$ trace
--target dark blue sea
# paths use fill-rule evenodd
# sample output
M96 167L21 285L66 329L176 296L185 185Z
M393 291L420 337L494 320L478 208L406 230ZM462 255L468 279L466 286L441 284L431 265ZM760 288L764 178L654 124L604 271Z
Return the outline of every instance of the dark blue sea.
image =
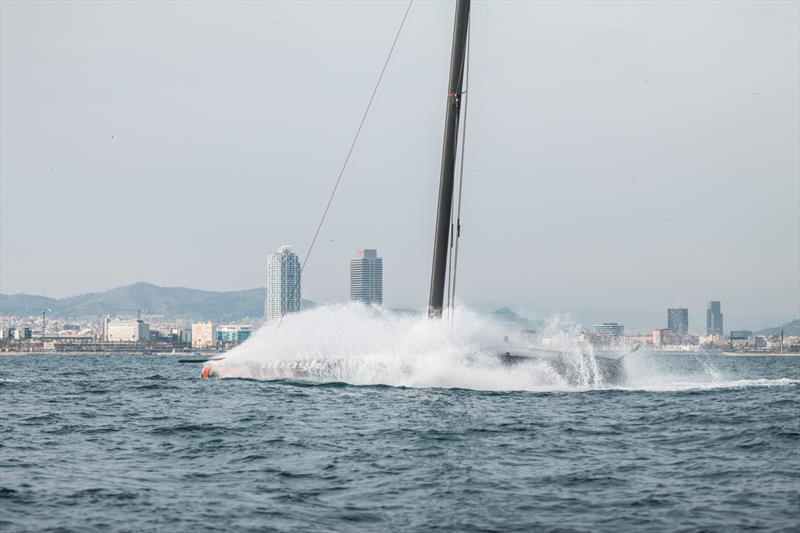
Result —
M181 364L172 356L105 356L31 355L0 358L0 529L7 531L422 531L798 531L800 527L800 358L656 354L651 386L522 392L320 384L291 380L199 379L200 366ZM682 368L679 381L659 380L665 366ZM693 372L713 378L692 381Z

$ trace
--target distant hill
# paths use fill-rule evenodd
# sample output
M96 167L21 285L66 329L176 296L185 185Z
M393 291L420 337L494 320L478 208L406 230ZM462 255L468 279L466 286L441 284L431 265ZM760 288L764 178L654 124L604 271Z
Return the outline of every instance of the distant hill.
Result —
M512 324L525 329L532 330L539 330L543 328L544 324L542 321L529 319L518 314L506 307L502 307L491 312L491 316L500 321Z
M139 310L145 315L161 315L171 318L184 318L196 320L234 321L242 318L263 316L265 289L259 288L239 291L219 292L176 287L163 287L141 282L100 293L93 293L60 299L21 294L8 295L0 294L0 314L23 316L38 314L47 309L49 315L56 317L75 318L113 314L132 315ZM307 308L315 305L312 301L303 300L303 306Z
M39 314L45 310L52 309L58 306L58 300L46 297L23 294L16 294L8 295L0 293L0 314L15 315L26 316L24 315Z
M771 335L780 335L782 330L785 336L800 336L800 318L798 318L781 326L769 327L757 332L758 335L770 336Z

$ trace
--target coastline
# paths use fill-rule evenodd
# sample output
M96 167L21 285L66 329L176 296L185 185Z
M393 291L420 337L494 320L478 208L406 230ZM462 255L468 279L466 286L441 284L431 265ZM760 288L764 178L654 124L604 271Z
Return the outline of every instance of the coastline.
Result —
M215 357L226 353L226 351L191 351L179 352L163 351L121 350L99 351L46 351L38 350L20 351L0 351L0 357L7 356L21 356L58 355L71 356L90 355L113 356L119 355L126 356L139 355L153 357L160 357L169 356L186 358L191 357ZM704 353L708 355L731 357L800 357L800 352L746 352L712 351L695 352L683 350L667 351L659 352L666 355L678 354Z
M800 357L800 352L720 352L720 356L721 355L732 357L763 357L767 356L778 357Z
M0 352L0 357L9 356L36 356L53 355L76 356L87 355L110 356L129 356L136 355L152 357L161 357L168 356L184 358L197 357L211 357L218 356L225 353L224 351L202 352L204 351L180 352L164 352L128 351L115 350L115 351L35 351L6 351Z

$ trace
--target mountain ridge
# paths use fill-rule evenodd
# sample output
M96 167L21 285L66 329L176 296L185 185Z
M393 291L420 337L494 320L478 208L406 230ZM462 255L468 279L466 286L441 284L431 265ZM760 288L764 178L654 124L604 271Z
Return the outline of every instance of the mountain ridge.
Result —
M765 328L757 332L757 334L767 336L780 335L783 330L785 336L800 336L800 318L798 318L779 326Z
M53 317L73 318L114 314L132 315L140 312L146 315L161 315L166 317L199 320L229 321L262 316L264 311L265 287L234 291L209 291L184 287L163 287L144 282L139 282L100 292L88 293L59 299L27 294L0 294L0 314L19 315L38 314L46 310ZM308 308L317 304L308 300L303 300L303 307Z

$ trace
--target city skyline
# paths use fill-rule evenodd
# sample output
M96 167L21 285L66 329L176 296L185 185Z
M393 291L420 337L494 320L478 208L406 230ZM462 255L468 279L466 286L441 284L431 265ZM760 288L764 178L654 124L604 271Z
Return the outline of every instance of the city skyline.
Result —
M600 308L595 308L584 314L574 312L560 313L553 311L539 311L521 306L513 308L520 316L546 322L554 319L558 321L579 324L587 328L595 327L607 324L615 324L626 327L629 332L637 334L645 333L655 328L669 329L669 308L665 321L664 310L653 306L646 308L639 307L634 316L636 320L630 321L623 320L620 314L605 311ZM76 296L82 301L76 302L81 308L87 304L82 299L88 297L95 301L100 296L121 291L125 293L138 287L144 288L144 292L139 296L150 302L155 297L168 307L175 305L166 294L176 291L181 294L185 291L196 291L201 294L189 297L192 302L199 300L208 301L212 295L219 295L227 303L236 292L217 292L181 287L160 287L145 283L138 283L124 287L119 287L107 293L95 293ZM708 311L703 316L694 307L673 308L685 314L689 322L688 332L697 335L708 334L707 327ZM783 325L799 318L795 317L766 319L760 323L736 322L726 331L741 330L758 330ZM47 311L48 317L59 316L60 300L47 299L43 302L37 301L30 313L10 313L11 315L24 316L32 313L37 325L42 318L41 311ZM121 307L117 306L103 311L93 311L85 316L105 315L110 312L113 317L133 317L139 315L141 305L125 304ZM303 301L313 305L322 305L344 303L347 299L324 301L316 300L313 295L308 299ZM259 293L260 302L265 302L266 286L238 292L244 294ZM239 320L245 316L224 318L231 311L224 307L219 309L222 323ZM470 306L475 310L487 312L502 310L505 306ZM263 312L253 312L245 317L251 319L263 316ZM393 308L405 311L410 309L423 313L425 308ZM153 290L168 291L163 295L155 296ZM41 297L30 295L15 295L35 299ZM706 301L708 307L721 301ZM204 312L208 314L209 306L203 306ZM52 306L56 313L52 314L48 306ZM119 301L120 295L116 295L113 301ZM73 309L68 316L76 316ZM155 312L154 316L161 316L160 312Z

